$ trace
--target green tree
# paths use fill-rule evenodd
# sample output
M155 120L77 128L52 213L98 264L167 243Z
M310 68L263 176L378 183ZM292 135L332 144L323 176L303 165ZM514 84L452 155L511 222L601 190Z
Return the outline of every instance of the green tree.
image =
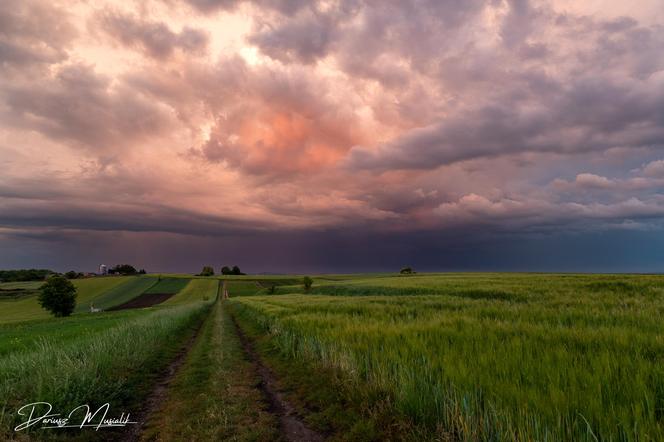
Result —
M213 267L209 266L204 266L199 276L213 276L214 274L214 272Z
M227 266L223 266L221 269L221 274L226 275L231 275L232 273L231 269Z
M73 312L76 305L76 288L66 277L60 276L55 276L48 279L42 287L38 300L43 309L49 310L55 317L63 317L68 316Z
M400 274L410 274L414 273L411 267L405 267L400 270Z
M69 271L65 273L65 277L68 279L76 279L78 278L80 274L72 270Z
M313 284L313 279L308 276L305 276L303 279L303 284L305 291L309 291L311 288Z
M240 269L237 265L234 265L231 271L233 275L243 275L243 274Z

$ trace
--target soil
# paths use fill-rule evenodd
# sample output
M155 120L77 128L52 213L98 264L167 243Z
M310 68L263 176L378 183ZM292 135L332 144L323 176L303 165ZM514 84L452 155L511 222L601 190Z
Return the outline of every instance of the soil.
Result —
M107 311L111 311L127 309L143 308L152 306L161 303L165 301L174 295L174 293L144 293L133 299L122 304L107 309Z

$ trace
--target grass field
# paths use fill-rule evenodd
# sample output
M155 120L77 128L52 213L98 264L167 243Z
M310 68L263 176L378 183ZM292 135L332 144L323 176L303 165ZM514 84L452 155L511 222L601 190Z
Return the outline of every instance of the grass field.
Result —
M340 369L357 381L352 388L377 388L388 393L395 411L427 429L432 436L479 440L664 440L664 325L659 318L664 311L664 277L652 276L450 274L324 280L317 278L312 294L231 298L231 302L238 316L270 333L274 343L286 357Z
M68 322L53 319L45 328L66 328L94 316L96 320L116 319L101 326L92 325L96 332L73 338L68 333L39 343L32 351L12 352L0 359L0 395L3 399L0 410L0 438L7 439L18 418L13 412L31 398L50 403L56 409L69 410L86 403L95 408L108 401L117 409L128 406L137 407L146 392L145 388L153 377L168 361L169 355L196 323L201 322L212 304L197 302L166 309L111 313L106 316L92 315L71 318ZM66 433L41 430L31 434L35 440L58 439L68 439L83 433ZM44 330L36 326L22 331L29 336ZM88 435L87 440L93 440L95 435Z
M0 324L0 356L10 354L35 350L41 345L49 342L68 343L82 339L87 339L92 335L103 331L141 314L139 310L128 310L123 312L74 315L57 321L52 318L28 321Z
M39 288L44 283L41 281L22 281L20 282L8 282L0 283L0 289L5 290L19 289L22 290L35 290Z
M91 302L95 308L99 308L104 310L128 301L140 295L157 283L156 278L146 277L123 277L118 279L122 279L118 284L108 287L103 290L97 291L95 295L86 300L80 297L77 300L77 312L82 312L89 311Z
M171 278L167 277L159 279L157 283L151 286L151 287L144 291L144 293L164 293L175 294L186 287L190 280L191 279L179 278Z
M15 322L37 319L45 319L49 317L49 313L42 309L37 300L37 290L29 296L18 299L6 299L0 300L0 323ZM89 308L89 303L99 295L118 286L132 279L132 277L100 277L98 278L91 278L72 280L77 289L77 307L76 311L87 311ZM26 284L30 287L38 288L44 282L29 282L27 283L4 283L7 284Z
M240 343L229 314L236 319L263 362L273 369L275 384L307 424L331 440L542 440L619 441L664 440L664 286L664 276L648 275L475 274L357 275L315 275L313 288L304 294L300 277L282 276L192 278L164 276L93 278L74 281L79 291L79 312L68 318L50 318L36 303L36 295L0 303L0 439L11 436L10 428L16 421L15 409L25 400L45 400L64 410L79 403L109 401L116 407L140 407L180 347L200 324L204 325L142 435L145 440L284 440L282 419L260 389L267 380ZM91 314L86 312L91 301L98 307L117 305L144 293L174 293L167 301L153 307ZM63 439L96 440L93 433L30 433L25 440ZM214 302L224 280L232 299ZM22 283L9 289L36 290L41 283Z
M33 296L38 294L39 290L43 283L40 281L27 281L25 282L14 282L0 283L0 302L5 301L15 301Z
M202 301L213 300L216 298L219 287L220 281L213 279L192 279L188 284L175 295L160 305L174 305L192 302L193 301Z

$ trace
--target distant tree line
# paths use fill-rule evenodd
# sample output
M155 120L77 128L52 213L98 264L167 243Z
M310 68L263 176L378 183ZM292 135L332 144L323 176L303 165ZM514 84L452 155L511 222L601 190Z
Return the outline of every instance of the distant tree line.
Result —
M56 273L54 271L46 269L20 269L18 270L0 270L0 282L10 282L33 281L38 281L43 280L47 277Z
M73 270L71 270L67 272L63 275L68 279L77 279L85 277L85 274L81 272L77 272Z
M223 266L221 269L221 274L224 275L246 275L246 273L241 272L240 268L236 265L234 265L231 269L227 266Z
M55 276L62 276L68 279L75 279L84 278L87 274L71 270L63 274L47 269L19 269L17 270L0 270L0 282L42 281ZM133 266L128 264L119 264L112 267L108 270L108 274L129 275L145 274L147 272L144 269L138 270Z
M129 264L118 264L108 269L108 274L128 275L145 274L146 272L144 269L138 270L133 266Z

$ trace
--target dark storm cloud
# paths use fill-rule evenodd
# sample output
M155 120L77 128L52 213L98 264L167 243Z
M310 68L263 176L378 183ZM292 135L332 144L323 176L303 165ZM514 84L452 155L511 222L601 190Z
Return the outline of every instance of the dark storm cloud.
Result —
M305 15L298 15L298 18L289 21L288 25L275 28L271 26L257 32L249 39L250 43L260 47L262 52L274 59L285 61L295 60L309 63L326 55L330 48L331 43L336 39L335 34L341 31L335 26L331 25L331 19L324 15L309 14Z
M201 12L208 13L218 10L231 10L243 3L250 3L262 7L276 10L284 14L293 14L302 8L311 3L309 0L183 0Z
M659 28L635 28L631 26L606 29L605 23L594 23L581 32L594 35L593 45L569 64L568 71L556 75L546 72L548 62L511 72L491 71L492 67L480 78L470 73L449 77L452 85L465 76L466 86L476 84L478 91L487 90L487 95L468 94L478 99L470 106L462 104L449 116L435 118L432 124L416 128L393 140L378 146L356 146L351 150L347 163L354 169L390 170L403 168L426 169L471 159L527 152L549 152L572 154L593 151L600 152L619 147L660 149L664 147L664 79L657 71L664 68L664 39ZM495 61L501 70L512 56L508 52ZM605 50L612 43L630 50ZM572 26L563 28L568 38L573 38ZM491 78L491 92L483 84L485 78ZM447 67L442 67L443 78L450 75ZM509 45L516 44L511 36ZM516 52L522 55L523 48Z
M390 170L404 168L425 169L476 158L497 156L525 152L552 152L569 154L608 150L619 146L664 148L664 126L661 119L664 114L664 89L654 92L652 85L634 85L598 84L588 78L563 87L561 96L554 100L544 109L530 110L532 102L495 104L449 118L428 127L415 129L400 137L375 149L356 147L351 150L348 163L354 169Z
M0 86L0 91L5 101L7 109L3 116L4 121L18 127L37 131L54 139L70 142L77 146L96 151L106 157L118 154L129 147L131 142L146 136L158 133L168 127L170 118L168 109L148 100L133 90L114 86L109 78L98 74L90 66L75 64L62 67L53 78L46 78L38 84L12 84Z
M66 49L76 35L74 27L69 23L68 14L55 7L43 2L27 0L3 0L0 10L0 68L17 68L24 69L31 65L36 64L52 63L64 60L68 57Z
M524 152L556 152L569 154L623 147L661 147L664 142L663 120L664 98L661 75L655 73L664 67L664 40L661 26L640 26L634 19L620 18L606 21L557 14L546 5L523 0L506 2L507 11L500 25L501 47L488 51L470 37L472 26L478 26L484 10L497 2L358 2L360 7L341 7L319 12L314 5L291 17L282 17L260 27L249 39L265 54L279 61L308 63L331 54L352 77L379 80L384 87L399 89L399 115L403 121L417 117L418 128L380 146L355 146L346 162L354 169L432 168L464 160ZM414 92L419 87L414 74L425 74L429 97ZM437 110L434 102L448 99L448 104Z
M407 265L422 271L600 271L659 272L664 261L664 239L643 231L622 231L587 233L561 233L531 237L508 235L488 237L471 230L431 231L386 234L363 230L321 232L276 232L213 238L158 233L53 231L44 231L22 236L8 237L2 241L8 249L25 251L14 255L0 254L0 268L29 267L34 265L64 271L74 268L95 271L99 263L130 262L151 272L198 272L203 265L213 265L217 270L223 265L238 264L242 270L254 274L260 272L306 273L376 271L395 272Z
M168 57L177 49L189 52L199 53L207 47L209 37L205 32L189 27L185 27L178 33L170 29L165 23L142 20L127 14L108 11L99 15L95 23L100 25L111 37L128 46L138 46L150 56L161 59Z
M311 271L394 270L409 264L419 269L563 269L610 267L620 262L643 263L635 244L661 235L664 212L664 29L653 20L579 12L580 4L519 0L345 0L312 2L303 0L167 0L155 2L81 2L70 10L68 2L9 1L0 8L0 166L0 266L33 261L52 266L128 261L156 270L199 270L201 264L239 264L251 271ZM624 257L606 256L606 244L613 242ZM603 256L595 256L582 247L598 247ZM650 261L664 258L649 251Z
M276 7L285 14L263 20L248 40L254 44L265 54L281 61L310 63L328 55L334 46L334 54L350 73L371 76L371 66L387 54L403 57L411 64L423 68L436 62L436 52L442 49L441 42L448 39L469 20L475 19L485 6L496 2L481 0L464 1L452 0L428 0L415 2L393 1L376 2L353 0L341 0L329 7L320 2L310 2L307 8L293 8L289 11ZM381 76L377 73L373 73L376 78Z
M140 204L128 202L111 202L97 203L90 201L83 203L70 203L64 202L56 204L43 200L39 201L9 200L0 200L0 227L9 228L18 232L47 228L55 231L60 230L101 231L158 232L184 234L199 236L223 236L257 231L265 228L265 224L260 222L246 221L143 202Z

